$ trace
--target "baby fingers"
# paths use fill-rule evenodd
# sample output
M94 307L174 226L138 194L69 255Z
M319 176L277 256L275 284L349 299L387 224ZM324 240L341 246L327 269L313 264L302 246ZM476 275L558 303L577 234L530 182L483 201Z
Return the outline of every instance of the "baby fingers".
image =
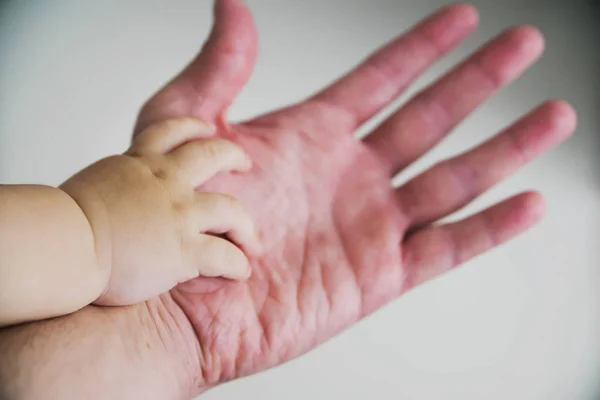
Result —
M187 143L171 152L170 156L179 169L185 173L189 178L194 187L200 186L217 173L235 170L236 171L248 171L252 165L252 161L245 151L239 146L229 141L222 139L211 139L207 140L199 140Z
M214 127L198 119L186 117L181 117L162 121L152 125L147 128L134 138L129 151L135 153L144 155L157 154L164 154L192 140L212 137L215 133Z
M201 233L225 234L234 242L248 252L257 256L261 251L261 246L253 219L236 198L224 194L212 193L198 193L196 198L194 214L194 219Z

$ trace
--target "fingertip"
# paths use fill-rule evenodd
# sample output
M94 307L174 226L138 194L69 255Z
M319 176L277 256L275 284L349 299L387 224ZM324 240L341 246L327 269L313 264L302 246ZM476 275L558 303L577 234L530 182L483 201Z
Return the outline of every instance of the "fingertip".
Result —
M263 254L264 250L262 243L259 237L257 232L253 228L252 232L248 234L244 241L238 241L240 246L243 247L244 251L248 256L254 258L259 257Z
M536 57L542 54L545 46L545 40L543 35L539 29L530 25L518 25L509 29L509 33L513 40L517 41L526 52Z
M419 32L429 38L439 47L440 55L451 49L462 41L476 26L479 20L479 16L476 8L467 3L456 3L442 8L437 12L432 15L425 18L422 23L417 26L414 32Z
M249 9L244 1L238 0L215 0L213 9L214 21L212 33L214 39L226 39L225 44L235 49L255 51L257 35L253 18ZM244 35L232 35L234 29L240 33L244 32Z
M249 279L252 274L252 270L249 258L246 255L241 249L237 248L236 251L239 252L240 259L237 260L237 264L235 268L232 268L230 272L222 275L224 278L232 280L245 280ZM243 263L240 261L243 257ZM233 246L237 247L234 243Z
M550 99L545 104L552 119L555 129L566 136L570 136L575 131L577 124L577 114L575 109L568 102L558 99Z
M243 172L247 172L251 170L253 166L253 161L249 153L240 144L233 140L225 139L221 139L228 142L231 146L231 151L230 155L235 157L235 166L231 169L234 171Z
M479 21L479 12L475 6L467 2L458 2L448 6L445 10L452 13L463 22L467 25L472 26L476 26Z
M529 191L517 196L517 200L520 201L519 210L521 210L521 218L525 225L529 226L536 223L543 218L546 208L545 198L537 191Z
M245 261L243 269L239 271L240 272L235 275L237 276L230 278L233 279L242 280L246 280L250 278L252 274L252 269L250 261L247 255L245 253L244 255L244 259Z
M240 146L236 144L234 145L238 147L238 151L242 154L237 154L236 157L242 157L237 159L237 164L234 170L241 172L247 172L251 170L253 166L253 161L247 152Z
M213 125L201 119L190 117L174 117L176 118L165 119L152 123L140 130L138 134L134 136L130 150L136 152L167 153L189 142L200 139L213 137L216 133L216 127Z
M243 159L237 161L237 165L233 166L230 170L230 172L246 173L252 170L253 164L253 162L247 154Z
M264 252L264 248L260 240L256 234L253 242L251 251L253 256L257 257L261 256Z
M232 6L243 7L247 7L246 2L243 0L214 0L213 8L215 13L218 13L224 9Z
M251 251L246 244L246 246L237 247L240 246L234 243L232 244L238 248L238 249L242 254L245 262L244 263L243 269L239 270L239 273L235 277L231 277L231 279L248 280L252 275L252 267L251 258L258 256L256 255L253 248Z
M179 120L182 125L181 129L184 129L198 133L200 137L204 138L213 137L216 133L216 127L212 124L204 120L198 118L188 117L183 117L179 119Z

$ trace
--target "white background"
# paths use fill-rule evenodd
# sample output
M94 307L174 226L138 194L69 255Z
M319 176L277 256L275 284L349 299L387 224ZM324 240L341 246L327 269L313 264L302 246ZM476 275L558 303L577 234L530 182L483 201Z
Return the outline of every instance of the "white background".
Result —
M447 140L408 174L482 140L546 98L559 97L572 101L581 116L577 136L476 202L470 212L523 189L536 188L547 196L548 215L538 227L518 239L413 292L308 355L269 372L223 386L205 395L206 399L252 398L271 399L339 398L344 399L593 399L600 395L600 301L599 296L600 150L598 106L599 36L591 9L576 1L477 1L483 24L468 41L425 75L411 91L427 83L504 27L518 23L531 23L540 27L548 40L546 56L524 77L483 106ZM56 184L93 160L125 149L138 106L195 54L209 30L211 15L209 1L41 1L5 1L0 7L0 183L39 183ZM245 117L308 95L362 59L368 52L398 34L421 17L446 2L438 0L248 0L257 20L261 42L260 58L252 80L232 110L231 117Z

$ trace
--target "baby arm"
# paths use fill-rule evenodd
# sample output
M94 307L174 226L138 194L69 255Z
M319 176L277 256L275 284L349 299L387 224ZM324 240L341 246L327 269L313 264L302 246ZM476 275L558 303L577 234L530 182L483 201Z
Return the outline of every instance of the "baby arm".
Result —
M17 323L42 317L51 317L71 312L93 301L102 293L108 281L110 269L98 263L94 247L94 236L88 220L75 201L64 192L53 187L32 185L0 185L0 326Z
M124 154L103 159L73 176L58 189L44 186L2 186L0 197L0 326L69 313L91 303L103 305L126 305L142 301L169 290L178 283L200 276L221 276L233 279L246 279L251 272L246 254L259 254L260 247L252 218L235 198L223 194L199 192L194 189L220 171L245 171L251 168L250 158L239 146L222 139L212 138L213 130L201 121L187 117L156 123L137 136L131 148ZM214 234L224 234L236 244L219 237Z

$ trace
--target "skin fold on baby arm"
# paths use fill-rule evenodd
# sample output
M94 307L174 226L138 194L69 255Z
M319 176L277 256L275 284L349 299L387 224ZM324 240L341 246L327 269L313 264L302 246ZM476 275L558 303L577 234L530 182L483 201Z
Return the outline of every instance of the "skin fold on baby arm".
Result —
M236 198L223 194L195 190L218 172L247 171L253 166L250 158L240 147L229 141L215 137L215 128L194 118L176 118L154 124L138 135L127 152L100 160L76 174L58 188L39 185L0 185L0 326L68 314L90 304L115 306L134 304L167 291L177 284L200 276L245 279L250 276L250 264L247 258L261 254L260 244L253 220Z

